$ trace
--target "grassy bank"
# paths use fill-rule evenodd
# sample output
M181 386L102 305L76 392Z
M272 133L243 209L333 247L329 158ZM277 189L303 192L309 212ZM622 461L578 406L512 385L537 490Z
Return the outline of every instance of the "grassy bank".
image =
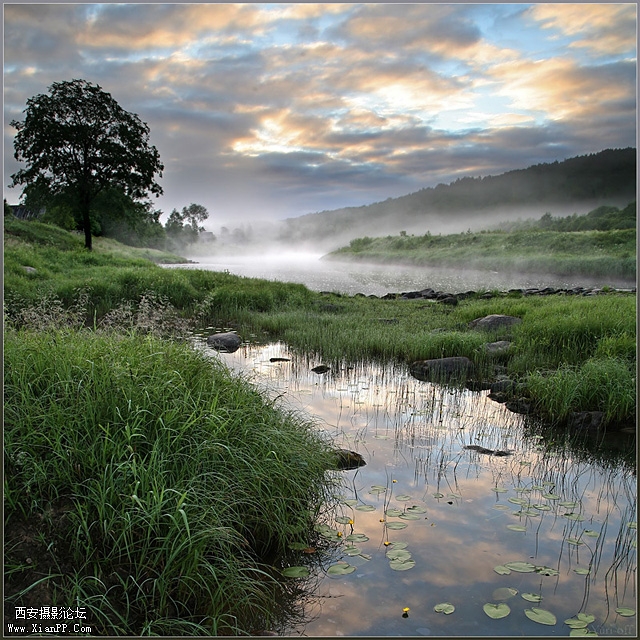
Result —
M281 551L292 541L306 541L314 516L328 498L330 482L325 473L331 462L329 446L305 423L270 406L251 386L186 345L150 337L78 330L9 332L5 336L5 567L11 607L29 602L29 592L20 593L38 581L37 604L79 605L88 609L87 621L97 634L217 634L268 628L273 621L276 582L261 560L266 552ZM25 531L35 549L24 547Z
M365 237L352 240L350 244L329 254L328 259L353 260L373 262L445 267L464 267L469 269L557 274L566 276L575 275L599 277L604 276L634 280L636 275L636 229L616 229L607 231L577 231L573 232L530 230L508 232L500 231L488 231L435 236L428 234L421 236L405 235L376 238Z

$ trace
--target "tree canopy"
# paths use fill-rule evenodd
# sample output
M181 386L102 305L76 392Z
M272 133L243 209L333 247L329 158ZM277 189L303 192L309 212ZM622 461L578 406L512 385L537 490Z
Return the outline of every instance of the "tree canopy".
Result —
M48 94L33 96L27 102L24 121L12 121L11 125L18 131L14 141L15 159L28 165L12 175L12 186L25 185L23 193L47 193L53 198L61 197L79 212L85 236L85 246L91 250L92 218L92 205L103 192L117 190L132 200L142 200L151 193L159 197L163 192L162 188L155 180L155 174L162 176L163 165L156 147L149 144L149 128L137 115L125 111L112 96L99 86L79 79L51 84Z

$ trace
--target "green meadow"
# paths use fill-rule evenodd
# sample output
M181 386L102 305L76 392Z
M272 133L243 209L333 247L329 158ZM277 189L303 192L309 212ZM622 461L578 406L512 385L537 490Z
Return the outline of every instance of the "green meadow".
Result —
M179 261L178 257L152 253L96 238L94 252L85 252L78 237L45 224L5 218L5 600L13 607L39 596L54 604L71 599L88 608L101 633L122 635L247 633L269 628L277 604L285 599L277 558L289 545L307 542L319 513L330 502L335 480L331 449L307 420L281 410L242 379L191 346L189 337L207 327L228 327L255 341L279 340L328 363L355 363L368 360L405 362L452 355L469 357L483 375L492 376L494 363L483 346L494 337L468 328L470 320L490 314L518 315L523 321L510 329L513 348L498 361L507 376L524 384L538 413L559 424L573 411L603 410L607 425L630 424L636 419L636 294L609 292L594 296L470 296L452 307L424 300L387 300L316 293L305 287L202 270L162 268L153 261ZM25 535L32 551L31 564L23 556Z

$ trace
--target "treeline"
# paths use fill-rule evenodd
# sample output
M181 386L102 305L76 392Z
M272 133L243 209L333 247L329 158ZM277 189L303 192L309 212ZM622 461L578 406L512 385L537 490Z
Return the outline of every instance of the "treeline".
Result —
M510 171L497 176L461 178L447 185L441 184L404 196L369 205L320 212L286 220L282 238L289 240L303 239L309 235L324 238L347 231L352 233L352 237L363 233L374 223L385 233L400 229L419 225L426 229L443 220L450 224L458 219L462 225L470 214L481 212L490 213L507 208L513 210L514 216L523 208L544 209L595 206L604 202L619 205L636 198L636 148L604 150L600 152L551 163L537 164L526 169Z
M575 214L564 217L554 217L547 211L539 220L509 221L503 222L498 225L498 229L509 232L513 231L536 230L565 231L569 232L576 231L588 231L593 230L604 231L616 229L635 229L637 222L636 203L635 200L622 209L614 206L601 206L582 216Z

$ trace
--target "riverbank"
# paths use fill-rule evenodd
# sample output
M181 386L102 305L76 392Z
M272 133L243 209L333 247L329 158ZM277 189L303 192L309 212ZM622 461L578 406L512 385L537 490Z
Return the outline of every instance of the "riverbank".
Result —
M436 267L463 268L485 271L546 273L562 276L609 277L636 280L636 229L614 229L606 231L547 231L534 229L523 231L488 231L443 235L426 234L422 236L408 235L356 238L347 245L324 256L328 260L353 261L386 264L405 264Z

